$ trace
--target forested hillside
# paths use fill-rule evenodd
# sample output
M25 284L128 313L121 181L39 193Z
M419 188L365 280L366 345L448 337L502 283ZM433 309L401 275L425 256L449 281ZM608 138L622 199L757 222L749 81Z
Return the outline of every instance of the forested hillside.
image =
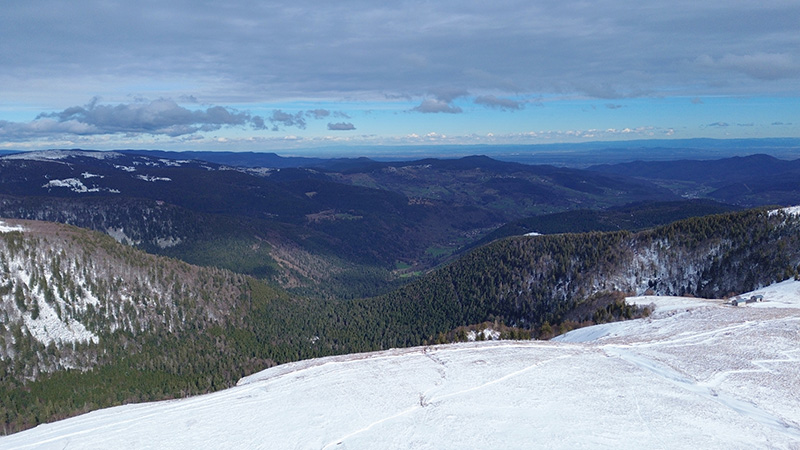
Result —
M504 237L524 235L531 233L543 234L576 233L595 231L618 231L622 230L635 231L667 224L682 219L734 211L737 207L708 200L693 199L680 201L643 203L632 204L600 210L590 210L584 209L530 217L510 222L491 232L473 245L478 246Z
M79 411L123 401L153 399L182 392L200 392L235 381L240 373L225 373L234 363L240 366L246 363L228 339L213 336L213 330L246 328L245 318L239 311L244 300L249 298L247 280L241 275L218 269L203 269L175 260L157 258L116 242L108 236L68 226L41 222L20 221L4 226L0 238L0 293L2 300L0 308L0 415L7 429L16 429ZM197 379L201 373L209 380Z
M797 275L800 268L800 216L784 211L751 210L743 212L694 218L635 233L626 231L512 237L478 248L455 261L397 291L381 298L351 302L347 309L361 308L355 328L369 329L365 324L380 323L377 336L385 346L417 345L434 338L440 331L488 320L536 331L563 324L562 331L583 322L603 321L611 316L628 317L634 313L618 303L614 293L688 295L716 298L750 290ZM345 320L340 320L340 330L352 326Z

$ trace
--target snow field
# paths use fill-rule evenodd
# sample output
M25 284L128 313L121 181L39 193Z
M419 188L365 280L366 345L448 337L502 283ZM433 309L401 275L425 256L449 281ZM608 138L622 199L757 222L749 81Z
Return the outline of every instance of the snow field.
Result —
M0 221L0 233L6 233L16 231L21 231L19 232L25 231L25 228L20 225L9 225L4 222L5 221Z
M768 301L758 307L730 307L719 301L657 297L636 298L632 301L657 305L652 317L576 330L553 341L486 341L330 357L278 366L242 379L236 388L188 399L109 408L1 438L0 448L221 448L309 449L604 448L684 448L689 449L800 448L800 314L797 308L782 305L800 303L800 296L793 298L797 285L789 283L768 288L786 294L781 303Z

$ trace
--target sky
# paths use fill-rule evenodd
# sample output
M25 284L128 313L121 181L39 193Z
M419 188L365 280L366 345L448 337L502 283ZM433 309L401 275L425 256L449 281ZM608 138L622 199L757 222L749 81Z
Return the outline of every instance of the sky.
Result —
M676 0L669 2L650 0L499 0L492 2L465 0L401 0L389 3L359 0L227 1L170 0L129 2L36 0L4 2L0 19L0 149L31 150L45 148L286 151L301 154L326 145L350 148L431 144L530 144L649 139L800 137L800 3L796 0Z

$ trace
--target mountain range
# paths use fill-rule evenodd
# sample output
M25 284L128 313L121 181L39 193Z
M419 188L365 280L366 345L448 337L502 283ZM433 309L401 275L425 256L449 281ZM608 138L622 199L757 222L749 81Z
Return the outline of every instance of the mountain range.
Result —
M665 187L670 187L675 192L687 197L704 197L743 206L756 206L770 203L784 205L797 204L800 200L800 160L781 160L765 154L705 161L688 160L653 162L640 161L610 165L591 166L587 169L605 174L635 174L636 177L654 182Z
M241 168L194 160L175 160L117 152L53 151L17 154L0 158L0 216L61 222L105 232L124 242L154 253L180 258L190 263L216 266L264 278L303 293L326 296L360 296L384 292L401 282L397 276L430 269L487 232L511 220L535 213L679 198L672 193L649 182L579 170L505 163L483 157L388 164L369 162L363 168L336 172L309 169Z

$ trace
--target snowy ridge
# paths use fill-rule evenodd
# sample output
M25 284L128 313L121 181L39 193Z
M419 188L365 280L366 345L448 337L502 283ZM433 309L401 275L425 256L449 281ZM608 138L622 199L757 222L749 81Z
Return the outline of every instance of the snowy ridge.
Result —
M91 151L69 150L45 150L43 151L38 151L19 153L3 156L2 159L17 160L44 161L56 161L66 159L72 157L85 157L98 159L102 160L119 158L123 156L121 153L110 151Z
M536 448L800 448L800 310L800 282L787 281L765 289L765 302L757 307L730 307L721 301L667 297L642 297L633 301L656 305L651 318L578 329L553 341L487 341L329 357L278 366L243 379L236 388L188 399L109 408L1 438L3 448L143 448L305 448L325 449Z

